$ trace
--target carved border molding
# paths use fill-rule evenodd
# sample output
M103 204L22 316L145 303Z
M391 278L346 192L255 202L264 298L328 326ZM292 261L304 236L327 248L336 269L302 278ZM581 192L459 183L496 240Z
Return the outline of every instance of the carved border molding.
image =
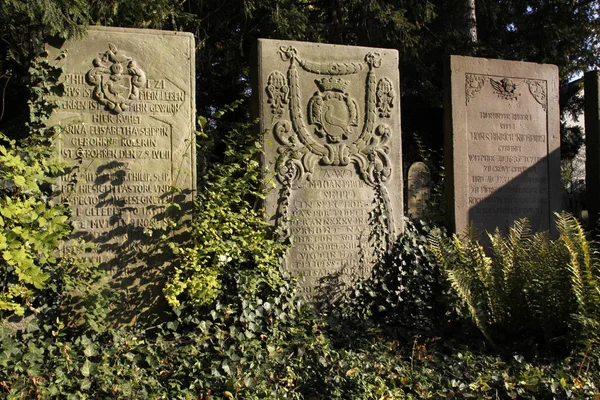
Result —
M465 87L466 105L477 96L478 93L483 89L487 82L489 82L494 92L499 98L509 101L517 100L522 94L523 87L527 86L530 94L542 107L544 111L547 111L547 81L543 80L520 78L515 78L509 77L467 73L465 76Z

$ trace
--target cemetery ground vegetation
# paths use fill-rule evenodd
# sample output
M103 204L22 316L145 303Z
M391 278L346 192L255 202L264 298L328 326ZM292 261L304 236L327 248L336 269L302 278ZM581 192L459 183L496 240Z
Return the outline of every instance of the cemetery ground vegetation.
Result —
M2 1L2 31L0 146L0 397L11 399L51 398L208 399L274 399L599 398L600 382L598 248L576 220L566 214L557 217L560 238L554 240L543 234L530 235L526 221L517 222L507 235L491 234L493 253L487 257L474 237L447 236L433 224L406 222L406 230L365 281L327 307L315 308L298 299L295 282L278 267L286 246L261 218L260 201L265 189L259 184L258 148L245 107L234 100L247 97L247 53L256 36L393 47L402 50L404 96L412 105L402 110L410 116L415 107L440 107L441 57L449 52L558 63L563 77L592 64L596 2L548 2L527 7L526 2L478 2L479 43L472 45L460 31L464 2L335 2L267 2L155 1L140 8L140 2L34 1ZM169 232L180 227L175 219L153 232L163 236L161 251L172 253L175 264L164 291L172 307L163 323L151 326L113 327L105 323L114 293L107 286L105 273L77 255L88 245L76 244L82 250L67 252L61 246L72 228L68 204L58 204L49 197L55 177L72 171L52 157L55 133L44 124L52 105L46 99L55 89L56 71L44 61L34 61L47 34L76 35L86 23L154 28L185 29L197 33L199 110L204 128L198 137L201 170L195 220L188 228L189 242L170 242ZM437 127L417 127L405 116L406 130L431 143ZM577 47L583 37L590 39L590 47Z

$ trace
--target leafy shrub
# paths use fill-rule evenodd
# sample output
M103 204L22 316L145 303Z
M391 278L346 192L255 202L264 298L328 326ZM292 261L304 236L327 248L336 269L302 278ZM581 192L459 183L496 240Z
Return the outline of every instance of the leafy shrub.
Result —
M49 181L48 175L51 169L51 163L38 146L21 147L4 136L0 136L5 144L0 144L0 181L3 186L0 199L0 251L2 255L0 262L0 285L2 289L0 296L0 311L10 311L20 316L24 316L25 306L32 308L34 292L45 287L49 277L48 270L57 263L55 256L60 242L71 230L64 207L50 205L40 186Z
M250 200L255 192L252 157L234 155L255 154L257 148L251 140L226 157L225 164L214 166L219 175L208 174L203 186L198 214L214 223L231 223L228 231L204 222L192 223L192 247L173 246L182 255L179 279L185 283L203 279L202 270L194 270L184 257L197 251L196 266L213 268L218 286L211 292L186 289L174 297L179 303L169 320L150 328L101 329L100 316L109 298L98 283L93 266L86 270L75 258L65 259L49 274L45 310L16 330L6 325L0 327L0 391L9 399L35 398L254 399L378 399L470 398L538 398L542 397L587 398L598 395L596 384L600 379L600 355L595 347L565 360L529 363L518 357L505 359L478 353L464 347L445 347L435 338L406 340L412 330L431 327L438 296L437 265L428 251L423 233L428 228L407 224L407 234L400 238L390 258L375 268L373 274L341 308L354 325L344 324L353 342L340 340L338 327L328 325L324 317L296 298L295 282L278 268L283 246L269 239L267 226L253 214L244 220L236 213L254 208ZM84 316L62 312L59 306L72 300L64 289L75 285L89 288ZM393 340L381 330L390 325L404 333L401 340ZM208 235L211 227L220 234ZM224 197L217 196L229 187ZM587 265L584 257L578 265Z
M523 349L535 347L536 343L548 347L583 340L587 342L598 337L597 324L600 308L598 278L598 261L595 257L595 251L577 220L568 214L557 214L557 226L560 236L558 240L551 240L546 232L532 235L527 220L516 221L504 237L499 231L489 234L492 256L488 256L471 229L463 239L456 236L447 239L439 233L430 236L430 246L455 294L469 316L490 343L514 344Z
M24 315L26 307L35 311L34 303L35 293L47 285L52 268L58 263L56 257L60 242L70 233L71 229L68 220L68 211L61 205L50 204L48 188L57 174L64 173L65 165L57 161L53 152L51 131L47 131L44 124L52 108L52 104L44 99L55 87L53 80L57 71L49 66L45 60L39 60L31 66L31 82L30 121L28 125L30 132L29 138L19 143L0 133L0 249L2 255L0 262L0 316Z
M266 270L277 268L280 264L285 248L282 244L270 238L269 225L264 219L262 209L257 207L257 201L264 197L261 181L261 168L258 160L262 145L255 140L249 125L241 129L232 131L228 142L223 161L216 164L206 172L199 185L194 216L190 231L192 238L191 245L184 246L171 242L171 247L181 256L175 266L174 273L165 286L165 295L171 306L178 306L182 297L201 305L213 302L219 294L222 288L221 275L223 269L229 265L236 265L242 268L250 265L256 268Z
M333 305L331 313L343 319L369 321L373 326L401 327L406 330L415 331L432 330L440 314L444 313L440 300L439 269L437 262L427 247L427 234L431 228L423 221L412 222L405 217L405 231L397 240L391 250L380 262L375 265L369 277L356 285L355 289L338 303Z

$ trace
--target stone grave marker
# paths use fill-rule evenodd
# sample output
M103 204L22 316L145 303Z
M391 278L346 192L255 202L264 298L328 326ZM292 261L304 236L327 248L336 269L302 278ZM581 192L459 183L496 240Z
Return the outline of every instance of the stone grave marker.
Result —
M598 228L598 219L600 215L600 72L596 70L588 72L584 75L585 105L585 126L586 148L586 195L588 215L588 228L593 229Z
M118 323L131 323L154 310L162 299L161 290L165 280L162 272L166 264L153 253L153 240L146 230L162 219L169 204L175 201L189 213L195 182L195 49L193 36L189 33L134 29L91 27L84 39L47 43L50 62L64 69L60 79L65 88L59 98L59 106L52 114L50 124L59 128L58 151L61 159L69 162L74 168L72 174L59 180L57 196L71 203L76 228L71 238L84 240L95 245L97 250L85 255L110 272L113 284L121 296L114 317ZM172 187L181 189L173 196Z
M430 171L427 165L422 162L415 162L410 167L408 171L407 184L407 200L408 216L413 219L420 219L424 217L427 211L427 203L430 197L431 177Z
M314 299L322 293L318 283L328 279L343 288L368 274L380 255L403 229L403 198L400 122L400 104L398 54L396 50L259 39L257 46L254 93L264 139L266 179L272 179L275 187L268 195L265 202L266 213L270 221L280 229L281 234L290 238L292 246L286 257L285 266L292 274L301 277L301 291L305 297Z
M446 84L445 113L446 128L445 139L446 190L450 224L456 232L463 233L470 222L481 232L507 228L517 219L527 217L535 231L553 229L553 212L560 211L560 133L559 120L558 67L551 65L455 56L451 56Z

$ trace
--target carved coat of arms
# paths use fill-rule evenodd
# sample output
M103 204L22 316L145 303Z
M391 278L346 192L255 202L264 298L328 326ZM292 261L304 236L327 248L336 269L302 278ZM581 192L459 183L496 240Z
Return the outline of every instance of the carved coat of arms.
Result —
M93 68L88 71L86 75L86 79L89 84L95 86L92 95L99 103L104 105L111 111L116 114L122 113L134 101L139 99L139 91L146 83L146 76L143 70L137 65L136 61L122 52L114 44L109 44L109 49L93 60Z

